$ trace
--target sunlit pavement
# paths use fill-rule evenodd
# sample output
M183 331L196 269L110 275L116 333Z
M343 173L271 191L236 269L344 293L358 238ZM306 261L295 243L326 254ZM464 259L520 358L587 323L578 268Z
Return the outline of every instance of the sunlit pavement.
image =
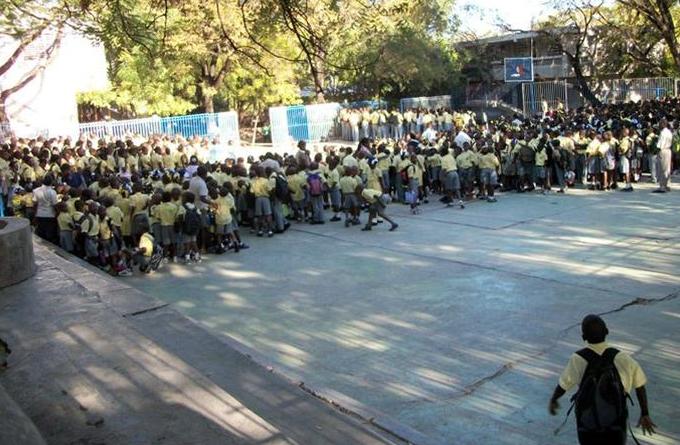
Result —
M170 265L151 276L135 276L126 282L164 301L214 332L234 339L253 350L256 359L359 412L372 413L426 441L445 444L574 444L573 418L559 436L552 435L566 409L566 396L560 418L547 415L547 401L571 352L582 346L578 324L586 313L606 313L611 343L633 354L648 374L651 411L661 433L645 443L668 444L680 442L677 402L680 396L680 219L680 192L652 194L650 184L643 184L632 193L571 190L565 195L501 194L497 203L471 202L464 211L430 202L417 217L410 215L406 206L394 205L387 207L401 225L397 232L388 232L386 223L367 233L335 222L319 226L295 224L287 234L270 239L249 237L250 250L209 257L200 265ZM636 421L638 412L634 406L631 417Z
M258 364L165 304L129 287L124 280L111 278L40 242L35 242L37 273L34 277L15 285L0 289L0 336L10 344L9 369L0 371L0 384L36 426L48 444L113 445L247 445L313 444L328 445L366 444L384 445L401 443L373 427L332 407L271 370ZM0 404L0 440L3 445L28 445L26 438L11 435L18 427L7 423L18 417L8 415L7 406Z

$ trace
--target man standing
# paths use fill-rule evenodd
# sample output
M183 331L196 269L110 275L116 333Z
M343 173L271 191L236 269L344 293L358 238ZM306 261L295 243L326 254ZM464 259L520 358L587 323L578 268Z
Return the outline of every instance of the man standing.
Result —
M559 407L558 399L576 385L580 386L574 398L579 444L584 445L622 445L626 444L628 414L626 402L631 390L635 389L641 412L638 424L642 429L644 434L653 434L656 426L650 418L645 387L646 377L638 363L626 353L611 347L605 342L608 330L604 320L596 315L587 315L583 320L581 326L583 340L587 342L587 347L573 354L560 378L549 404L549 413L555 416Z
M210 201L208 194L208 189L206 181L207 175L207 171L206 167L201 165L197 168L195 176L190 179L188 191L192 193L195 198L194 204L201 216L202 225L199 238L200 244L200 248L205 249L207 248L209 223L208 212ZM198 259L200 260L200 255Z
M657 142L659 151L657 161L657 172L659 183L659 188L654 191L656 193L664 193L670 190L669 183L670 179L672 154L671 151L673 136L670 126L667 120L663 119L660 124L661 131Z

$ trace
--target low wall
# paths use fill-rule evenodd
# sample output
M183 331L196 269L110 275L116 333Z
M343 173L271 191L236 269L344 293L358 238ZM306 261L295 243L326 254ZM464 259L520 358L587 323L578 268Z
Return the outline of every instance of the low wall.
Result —
M27 279L35 273L34 252L33 253L32 232L28 220L21 218L0 218L0 288L8 286Z

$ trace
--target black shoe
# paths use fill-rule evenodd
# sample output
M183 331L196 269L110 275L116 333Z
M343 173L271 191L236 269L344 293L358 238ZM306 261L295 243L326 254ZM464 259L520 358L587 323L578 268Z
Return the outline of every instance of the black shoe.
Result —
M399 225L395 223L390 227L389 231L395 231L399 226Z
M371 226L366 226L360 230L364 231L370 231L372 230Z
M332 222L342 221L341 220L341 218L336 216L333 217L329 220Z

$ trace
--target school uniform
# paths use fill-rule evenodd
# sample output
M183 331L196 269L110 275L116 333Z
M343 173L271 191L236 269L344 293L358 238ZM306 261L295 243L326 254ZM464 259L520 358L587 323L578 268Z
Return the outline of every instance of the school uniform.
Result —
M258 177L251 183L251 191L255 197L255 217L269 216L272 214L271 203L269 197L273 188L267 178Z
M614 358L614 365L619 374L625 393L630 394L633 390L644 386L647 382L646 375L636 360L623 351L619 351ZM566 392L581 382L585 373L588 362L579 353L574 353L571 357L559 380L559 386ZM626 441L627 431L625 418L617 431L602 433L590 433L578 432L579 442L583 445L623 445ZM594 344L587 343L587 349L600 356L610 347L606 342Z
M73 219L70 213L66 212L61 212L57 217L57 221L59 228L59 243L60 247L68 252L73 252L74 248L73 233Z
M460 190L460 178L458 172L458 167L456 161L453 154L449 153L441 157L441 169L442 175L444 179L443 183L446 191L453 191Z
M360 184L359 179L355 176L344 176L339 180L339 185L342 192L343 198L343 206L345 211L347 212L354 208L359 208L360 204L359 200L355 193L356 187Z
M494 153L487 153L480 156L478 161L479 165L480 173L480 183L484 185L497 186L497 169L500 165L498 159Z

